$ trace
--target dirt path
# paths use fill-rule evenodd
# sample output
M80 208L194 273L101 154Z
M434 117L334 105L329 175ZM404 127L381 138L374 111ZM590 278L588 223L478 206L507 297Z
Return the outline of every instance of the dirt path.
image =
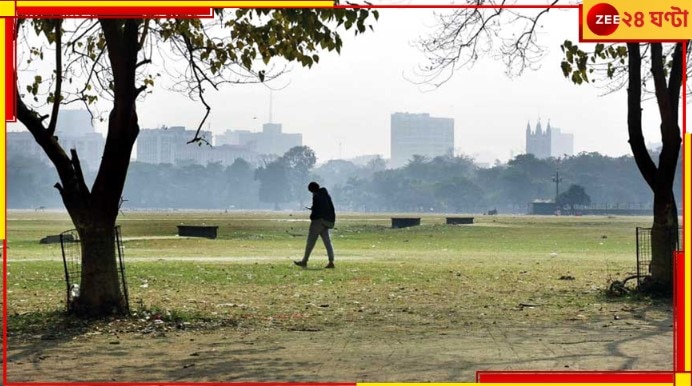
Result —
M511 326L485 325L457 326L453 329L432 331L425 326L403 327L395 325L373 328L366 327L350 331L344 328L316 331L289 331L281 330L247 331L226 327L210 332L198 332L183 330L155 331L147 333L106 334L92 333L57 339L47 336L18 339L11 336L8 340L8 382L65 382L88 381L149 382L153 381L202 382L208 381L373 382L473 382L477 370L672 370L673 330L671 317L665 315L646 319L631 317L613 320L568 321L560 325L535 327L527 325Z

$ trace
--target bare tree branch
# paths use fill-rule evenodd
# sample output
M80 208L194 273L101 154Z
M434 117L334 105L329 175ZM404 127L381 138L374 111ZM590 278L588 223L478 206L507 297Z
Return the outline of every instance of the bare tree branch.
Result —
M536 27L540 18L551 10L550 8L545 8L534 17L528 17L524 15L518 15L518 19L522 19L528 22L528 29L525 29L514 41L510 40L509 50L503 50L503 54L506 58L506 64L509 72L513 67L518 58L519 68L517 74L521 74L527 67L536 62L544 56L544 50L537 45L536 32ZM554 0L548 7L556 5L560 0ZM531 57L530 53L534 53L535 57Z
M70 180L72 167L70 160L54 136L50 135L41 122L42 120L37 113L26 105L18 91L16 92L17 113L17 119L22 122L35 139L37 143L44 151L50 160L55 166L60 180L64 182Z
M194 137L186 143L192 143L202 141L210 145L206 139L200 137L199 134L204 123L210 114L211 108L207 103L204 97L203 81L207 81L209 83L216 89L215 83L211 82L205 75L200 76L193 52L194 52L192 45L188 36L183 34L184 41L189 53L189 63L192 69L195 80L197 83L198 94L201 102L205 107L205 113L196 130Z
M682 86L682 81L684 69L683 68L684 59L683 54L683 43L677 43L675 46L668 84L668 96L671 102L671 107L673 111L677 111L679 107L680 94L680 90ZM688 49L692 47L692 40L689 40L684 43Z
M86 184L85 181L81 165L76 149L70 149L71 157L71 162L76 175L79 186L79 190L84 194L88 196L89 192L89 189Z
M138 51L142 49L146 40L149 31L150 19L145 19L143 24L144 24L143 30L140 36L140 39L138 45Z
M439 25L436 31L424 38L419 39L416 43L420 50L427 55L427 64L418 68L421 80L413 83L430 85L437 87L449 80L457 69L466 66L472 65L481 57L495 53L499 55L507 66L506 72L510 76L520 75L524 70L533 66L545 55L545 49L537 44L537 29L539 21L559 0L554 0L534 16L501 7L507 4L505 0L499 2L484 0L466 0L470 7L457 9L450 13L437 15ZM497 7L477 7L489 3ZM493 48L496 41L501 43L500 48ZM508 31L518 31L510 36Z
M675 118L671 117L671 105L666 82L666 77L664 71L664 59L662 53L662 47L661 43L651 43L652 63L651 67L655 88L655 93L661 119L661 134L665 141L666 132L663 128L676 124L671 119L677 119L677 111Z
M62 19L57 19L55 22L55 38L56 50L55 52L56 56L55 73L56 79L53 105L52 107L51 118L47 129L50 136L54 135L57 123L62 92L63 69L62 60Z
M628 51L628 59L630 70L629 74L628 97L628 125L629 143L635 157L634 158L643 177L653 191L655 187L656 166L648 153L642 131L641 89L641 56L639 43L627 43Z

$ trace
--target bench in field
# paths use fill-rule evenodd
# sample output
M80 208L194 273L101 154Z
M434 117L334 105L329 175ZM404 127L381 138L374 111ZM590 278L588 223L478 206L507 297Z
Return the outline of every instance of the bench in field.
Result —
M60 235L48 235L41 239L40 239L39 243L42 244L47 244L60 243L61 241ZM75 241L72 235L69 234L64 236L64 241L67 242L73 242Z
M204 237L214 239L217 237L217 232L218 226L189 225L178 225L178 236L199 237Z
M475 217L447 217L446 220L446 224L452 225L467 224L473 224L474 218Z
M391 221L391 227L394 228L402 228L421 225L420 224L420 217L416 218L392 218Z

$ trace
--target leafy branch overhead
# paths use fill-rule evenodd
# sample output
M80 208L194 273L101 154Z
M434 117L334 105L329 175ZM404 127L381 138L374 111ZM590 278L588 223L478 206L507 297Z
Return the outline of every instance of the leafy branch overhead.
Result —
M602 43L596 44L594 51L590 53L581 50L578 45L573 44L570 40L566 40L561 46L562 51L565 57L561 64L561 68L565 77L569 77L575 84L581 84L584 82L589 82L589 74L591 74L597 69L592 66L596 65L597 59L603 60L607 61L606 66L606 76L611 79L614 77L616 71L626 72L626 64L627 50L626 46L618 46L613 44L606 46Z
M601 82L601 86L606 88L607 92L617 91L625 87L628 81L628 50L626 45L614 43L608 44L600 43L588 45L593 49L588 52L578 45L569 40L565 40L561 47L564 57L560 64L563 75L577 85L588 83L595 84ZM664 60L662 68L664 76L667 77L673 65L673 53L675 46L671 44L662 46ZM641 44L642 49L641 53L644 66L651 67L651 52L648 44ZM651 84L652 75L649 71L642 77L642 85L646 93L653 93L652 89L647 88L647 84ZM688 75L692 75L692 66L688 66ZM687 61L689 65L692 58L688 56ZM692 91L688 89L688 94Z

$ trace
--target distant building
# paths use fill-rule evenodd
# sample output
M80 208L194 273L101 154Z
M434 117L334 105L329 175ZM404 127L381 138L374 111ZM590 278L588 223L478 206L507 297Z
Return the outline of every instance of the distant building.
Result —
M552 128L551 145L551 155L554 157L562 157L566 155L570 156L574 154L574 137L572 133L562 133L559 128Z
M552 157L560 157L573 155L573 134L569 133L562 133L559 128L551 128L549 121L546 130L543 131L539 120L534 131L531 130L530 123L527 123L526 132L526 153L531 154L540 159Z
M274 123L264 123L262 132L253 132L246 130L228 130L223 134L216 136L216 145L229 145L246 147L251 150L259 154L268 155L276 155L281 156L293 147L302 146L302 134L282 133L282 124Z
M59 142L69 154L69 149L76 149L82 166L88 170L97 170L100 164L103 154L105 143L105 139L100 133L92 132L77 136L67 136L65 135L59 136Z
M210 149L208 153L208 163L213 162L219 162L224 166L230 166L239 158L244 160L253 165L257 165L260 160L260 155L245 146L237 145L217 145Z
M137 161L146 163L157 164L176 164L184 161L189 163L206 164L206 154L208 150L196 144L188 144L187 142L194 138L196 130L188 130L183 126L173 126L156 129L144 129L140 131L137 141ZM199 136L208 141L212 140L211 132L207 131L202 131Z
M58 115L55 134L58 138L58 142L69 155L70 149L76 149L82 166L86 170L95 170L99 167L105 144L105 139L101 134L96 132L93 126L90 113L86 110L61 110ZM41 159L45 164L50 162L42 150L36 143L32 135L26 130L7 133L7 156L12 157L20 155Z
M195 132L191 130L187 130L182 126L175 126L156 129L146 129L140 130L137 141L137 161L154 164L160 164L164 163L173 164L175 163L184 144L194 137Z
M416 155L431 158L439 156L453 156L454 142L454 119L448 118L430 117L428 113L414 114L397 112L391 115L391 166L397 168L405 165Z
M174 126L169 128L151 129L144 129L140 131L137 142L137 161L146 163L159 164L163 163L176 164L195 164L206 165L210 163L220 162L224 166L232 165L238 157L255 164L259 158L257 153L245 146L224 144L215 146L192 144L187 143L194 137L196 130L187 130L182 126ZM201 131L200 136L209 142L213 143L213 137L211 131Z
M93 127L91 114L86 110L60 110L58 116L56 127L56 135L58 136L79 137L88 135L94 133L95 131Z
M385 162L382 156L383 155L375 154L372 154L368 155L361 155L353 158L345 160L351 162L354 164L360 166L366 166L370 164L372 162L378 160L382 160L382 162Z
M7 140L7 147L6 154L7 158L13 158L21 156L31 158L37 158L46 163L50 162L43 151L36 142L32 134L25 130L23 131L15 131L7 132L6 138Z

